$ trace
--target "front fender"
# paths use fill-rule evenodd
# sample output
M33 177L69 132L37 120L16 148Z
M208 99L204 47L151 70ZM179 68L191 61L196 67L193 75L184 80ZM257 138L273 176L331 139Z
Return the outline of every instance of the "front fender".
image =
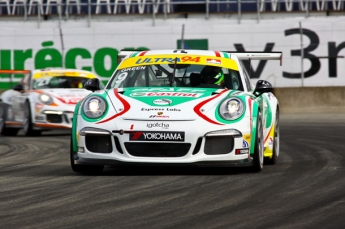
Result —
M256 142L257 124L257 120L260 108L259 103L256 99L250 98L248 100L248 105L250 110L251 126L251 140L250 151L250 155L254 155L254 151Z
M76 105L73 115L72 124L71 136L72 142L72 148L75 153L77 151L78 139L78 134L76 130L77 130L78 118L79 113L80 115L80 109L82 101L79 101Z

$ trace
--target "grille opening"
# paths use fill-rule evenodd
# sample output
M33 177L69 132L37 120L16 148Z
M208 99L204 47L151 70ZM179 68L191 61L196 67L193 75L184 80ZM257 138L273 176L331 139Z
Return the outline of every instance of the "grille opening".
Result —
M206 155L218 155L227 154L229 153L233 150L234 146L234 138L231 136L218 136L214 137L206 137L206 139L204 151Z
M111 136L109 135L89 135L89 134L85 136L85 138L86 148L90 151L96 153L111 153L112 151L112 145Z
M198 153L200 150L201 145L202 141L202 138L201 137L199 138L198 139L192 154L194 155Z
M188 152L192 144L188 143L136 143L126 142L125 145L127 152L133 156L142 157L180 157L185 156Z
M120 144L118 137L114 136L115 145L118 152L121 152L119 153L123 154L123 151Z
M51 123L62 123L62 115L56 114L46 114L46 120Z

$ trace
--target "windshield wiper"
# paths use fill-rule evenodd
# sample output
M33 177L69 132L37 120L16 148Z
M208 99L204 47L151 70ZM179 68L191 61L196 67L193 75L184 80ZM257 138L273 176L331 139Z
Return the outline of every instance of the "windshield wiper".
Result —
M174 80L175 82L175 74L177 62L177 58L175 58L174 65L174 67L171 79L170 80L170 87L174 86L173 85Z

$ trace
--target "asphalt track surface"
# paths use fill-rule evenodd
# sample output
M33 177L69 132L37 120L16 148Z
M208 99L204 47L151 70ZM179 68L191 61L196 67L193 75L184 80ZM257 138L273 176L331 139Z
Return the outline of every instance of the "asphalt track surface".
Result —
M71 171L69 163L69 132L47 132L39 138L27 137L21 135L14 137L0 137L0 229L36 228L113 228L117 229L128 228L142 229L169 228L173 229L186 228L301 228L345 228L345 114L318 117L320 115L286 115L281 117L281 154L277 165L266 165L261 173L252 173L242 169L220 168L106 168L104 174L97 176L80 175Z

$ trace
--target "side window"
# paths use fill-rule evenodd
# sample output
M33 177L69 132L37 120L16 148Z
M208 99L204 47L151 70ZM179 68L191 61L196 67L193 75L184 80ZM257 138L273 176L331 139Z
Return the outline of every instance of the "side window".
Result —
M230 71L231 78L233 87L233 89L238 90L240 90L241 85L240 82L241 82L239 78L239 75L234 71Z
M235 90L244 91L243 86L242 80L241 80L240 76L239 71L234 70L230 69L227 69L223 68L223 72L225 77L224 80L224 87Z
M244 73L244 77L246 84L247 90L250 91L252 90L251 86L250 79L249 75L242 61L239 61Z
M137 76L134 84L134 87L142 87L146 86L147 82L146 84L145 71L140 71Z

